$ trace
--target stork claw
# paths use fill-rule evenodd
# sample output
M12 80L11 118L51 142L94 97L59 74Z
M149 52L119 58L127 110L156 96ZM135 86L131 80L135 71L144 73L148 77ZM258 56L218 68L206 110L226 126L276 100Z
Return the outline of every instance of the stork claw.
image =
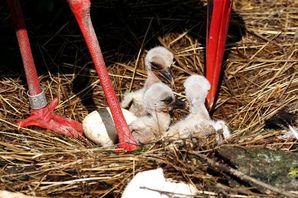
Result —
M139 149L139 145L138 145L134 143L124 142L126 143L120 143L117 147L117 148L116 152L127 151L132 151L137 149L138 147Z
M79 138L83 136L83 129L81 123L77 122L77 121L65 118L54 114L54 110L58 103L58 98L55 98L49 105L41 109L32 109L31 114L31 116L23 120L18 121L17 124L21 127L33 126L37 126L43 128L48 129L57 133L65 135L76 138Z

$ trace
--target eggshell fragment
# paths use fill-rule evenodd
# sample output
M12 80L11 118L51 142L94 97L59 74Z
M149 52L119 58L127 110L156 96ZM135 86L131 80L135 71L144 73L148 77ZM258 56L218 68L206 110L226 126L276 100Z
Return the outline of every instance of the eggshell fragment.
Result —
M135 175L131 181L129 182L124 191L121 198L131 198L135 197L150 198L168 198L172 197L187 198L195 197L197 190L193 185L182 182L175 182L165 178L163 172L162 168L156 168L158 169L149 170L141 172Z

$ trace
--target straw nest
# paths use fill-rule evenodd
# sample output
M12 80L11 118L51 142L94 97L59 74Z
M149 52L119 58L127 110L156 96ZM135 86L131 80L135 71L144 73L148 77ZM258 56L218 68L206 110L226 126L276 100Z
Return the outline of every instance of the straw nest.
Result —
M160 167L164 169L166 176L177 180L190 182L196 185L200 196L212 196L227 195L237 197L275 195L273 191L260 190L258 185L248 187L243 183L235 180L231 175L221 172L215 164L214 151L218 146L212 140L205 145L181 145L174 149L163 142L157 142L133 153L115 153L110 150L98 147L88 140L78 140L65 137L36 127L20 128L15 124L17 120L29 117L29 108L24 75L17 69L12 69L12 61L19 58L18 48L13 49L12 44L7 42L5 50L14 54L9 57L18 57L7 61L2 56L0 87L0 156L1 174L0 189L22 192L30 195L66 197L100 197L111 196L120 197L125 186L137 172ZM294 151L297 147L297 142L281 140L277 138L283 131L264 130L264 120L271 117L281 108L297 114L298 109L298 2L294 0L256 1L241 0L234 2L226 56L223 68L223 76L217 103L213 113L214 118L223 119L228 123L233 131L233 139L223 144L247 147L261 147ZM182 83L192 73L204 74L204 38L206 10L206 2L188 1L172 1L160 3L154 1L120 2L115 0L108 3L94 3L92 11L93 20L100 38L104 54L117 95L120 100L125 91L140 88L146 77L144 69L144 56L150 47L160 45L167 47L175 54L175 63L173 69L175 80L174 90L178 97L185 98ZM45 69L39 69L41 83L49 100L59 95L60 103L56 110L57 114L80 121L96 106L106 106L104 95L80 33L69 11L65 11L70 17L59 19L59 27L54 25L62 13L54 15L48 29L34 17L40 13L25 0L25 9L35 10L29 17L28 27L33 29L31 34L33 46L38 65L46 65ZM1 16L6 25L1 25L1 29L5 29L7 41L14 41L14 33L7 30L9 22L6 8L2 7L7 14ZM175 120L183 117L188 111L181 111L175 113ZM102 19L99 13L108 17ZM1 51L5 51L2 44Z

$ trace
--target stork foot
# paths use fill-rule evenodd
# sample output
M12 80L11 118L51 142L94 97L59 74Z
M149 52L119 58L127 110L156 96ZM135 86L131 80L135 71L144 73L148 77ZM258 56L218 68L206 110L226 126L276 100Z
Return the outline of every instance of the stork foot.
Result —
M132 151L138 149L139 147L133 140L129 139L128 139L129 141L124 142L126 143L119 143L117 148L116 152L127 151Z
M35 126L36 126L56 132L56 133L66 135L71 137L78 138L83 136L83 129L81 123L80 123L76 121L59 116L54 114L54 110L58 103L58 98L55 98L49 105L43 108L39 109L32 109L30 117L26 119L18 121L17 123L20 127Z

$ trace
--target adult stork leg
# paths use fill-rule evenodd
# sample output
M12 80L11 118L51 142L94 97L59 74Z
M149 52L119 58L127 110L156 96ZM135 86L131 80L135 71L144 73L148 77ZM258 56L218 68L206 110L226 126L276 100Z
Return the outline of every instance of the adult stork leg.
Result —
M26 127L32 125L47 129L62 134L77 138L82 136L83 132L82 126L79 122L62 117L54 114L54 110L58 103L58 98L55 98L48 106L45 94L41 88L39 82L33 58L30 46L29 40L25 23L21 7L19 0L7 0L9 8L15 28L24 67L29 90L28 95L31 108L31 116L24 120L18 121L18 124L22 127Z
M206 77L209 81L211 85L211 88L208 94L207 99L207 105L210 110L213 107L215 100L218 87L219 77L220 79L221 68L226 40L230 19L232 4L232 0L208 0L207 22L208 26L207 25L206 54Z
M116 96L110 79L108 73L98 41L91 21L90 12L90 0L67 0L75 17L79 25L88 47L90 53L92 58L103 89L105 95L109 106L111 110L112 116L118 133L119 143L119 147L128 150L132 150L137 148L136 142L132 136L123 115L118 101Z

